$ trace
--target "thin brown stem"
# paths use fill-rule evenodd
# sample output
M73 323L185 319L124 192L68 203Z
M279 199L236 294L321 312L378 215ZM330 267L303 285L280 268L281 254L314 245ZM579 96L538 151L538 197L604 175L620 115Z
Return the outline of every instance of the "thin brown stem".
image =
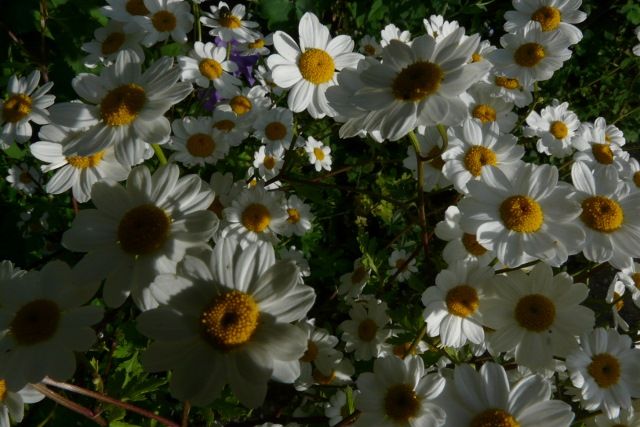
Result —
M39 392L48 398L65 407L77 413L82 415L101 426L107 426L108 422L98 414L83 406L74 402L59 394L51 390L42 384L32 384L33 387Z
M183 404L183 409L182 416L181 427L188 427L189 421L189 414L191 409L191 405L189 401L185 401Z

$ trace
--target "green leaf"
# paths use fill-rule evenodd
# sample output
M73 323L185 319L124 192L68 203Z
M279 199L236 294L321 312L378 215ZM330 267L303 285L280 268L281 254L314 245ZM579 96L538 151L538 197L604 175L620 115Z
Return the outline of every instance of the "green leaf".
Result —
M170 43L165 45L160 48L160 51L163 56L180 56L187 52L185 52L186 45L185 44L175 43Z
M25 157L26 153L26 150L22 150L18 145L14 143L9 148L4 151L5 154L11 158L19 160Z
M260 11L263 17L268 21L268 25L271 30L279 24L286 23L289 19L289 15L293 7L291 3L287 0L266 0L260 4Z
M136 424L132 424L120 421L113 421L109 423L109 427L140 427L140 426Z

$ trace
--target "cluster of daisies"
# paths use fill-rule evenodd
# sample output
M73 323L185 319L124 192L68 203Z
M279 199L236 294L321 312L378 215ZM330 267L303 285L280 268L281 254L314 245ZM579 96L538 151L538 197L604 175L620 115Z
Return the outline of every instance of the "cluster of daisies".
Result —
M533 103L534 85L549 79L570 58L583 33L575 26L586 19L579 0L513 0L499 48L438 15L424 20L424 34L414 36L390 23L377 38L364 36L357 49L350 35L335 35L311 12L300 18L297 39L281 30L265 37L240 4L231 8L224 2L201 11L199 3L180 0L108 0L102 11L110 21L83 47L86 67L97 71L77 75L71 82L78 99L55 103L51 81L40 85L41 73L11 77L0 110L0 148L24 145L39 163L40 172L29 164L13 165L7 181L22 193L72 194L74 202L93 204L79 210L60 243L81 258L73 267L55 259L38 270L24 271L5 260L0 266L0 427L22 419L25 405L43 399L35 386L46 379L71 380L76 369L75 352L86 352L97 342L93 326L101 323L104 309L117 310L129 297L138 310L137 329L150 343L141 358L147 372L171 372L169 391L176 399L198 406L209 405L229 391L248 409L264 405L270 380L288 384L306 395L296 414L325 416L330 425L354 421L356 426L570 427L578 411L598 426L636 426L640 421L633 399L640 399L640 354L634 329L621 314L625 292L640 306L640 202L640 163L625 152L623 132L600 116L584 122L559 99L537 111L517 112ZM294 247L316 222L312 206L286 186L287 174L296 162L319 174L331 174L332 154L328 139L308 134L298 123L304 111L313 119L339 122L341 138L370 138L378 143L406 139L408 147L403 165L414 175L420 193L447 189L457 193L457 204L448 207L433 233L446 244L441 255L447 267L421 282L422 321L410 331L391 315L398 310L379 297L378 286L415 279L422 247L416 243L394 246L384 267L363 256L332 287L344 320L334 326L309 317L317 291L304 282L312 274L304 253ZM570 275L565 268L573 255L589 266L610 264L617 272L602 305L610 318L600 319L586 303L590 297L584 274ZM148 54L169 39L183 48L176 58ZM244 156L247 166L242 177L225 171L226 162ZM526 145L537 152L538 163L524 161Z

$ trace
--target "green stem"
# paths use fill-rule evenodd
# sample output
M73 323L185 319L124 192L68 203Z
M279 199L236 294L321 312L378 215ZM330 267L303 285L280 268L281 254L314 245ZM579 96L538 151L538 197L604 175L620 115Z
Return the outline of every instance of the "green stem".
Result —
M193 9L194 17L196 24L196 33L197 41L201 42L202 40L202 31L200 19L200 9L199 4L197 4L194 0L193 5Z
M168 163L163 151L159 144L152 144L152 146L157 157L161 165L165 165Z

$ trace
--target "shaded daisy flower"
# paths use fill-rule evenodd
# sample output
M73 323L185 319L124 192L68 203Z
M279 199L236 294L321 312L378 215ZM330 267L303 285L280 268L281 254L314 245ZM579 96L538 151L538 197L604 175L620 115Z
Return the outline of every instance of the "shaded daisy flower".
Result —
M359 297L363 289L370 277L371 270L365 267L362 262L362 258L359 258L354 261L353 270L354 271L341 275L340 280L340 285L337 292L349 299L354 299Z
M30 195L35 193L39 185L41 176L39 172L32 166L30 166L25 163L11 166L5 179L15 189Z
M620 144L612 143L612 139L607 134L607 128L606 123L603 118L597 118L594 123L585 122L581 125L575 138L576 142L576 147L579 151L574 154L574 160L578 162L585 162L592 170L607 169L615 169L621 176L625 176L629 174L630 162L630 154L622 149ZM618 142L621 140L616 136Z
M470 262L475 261L482 265L488 265L495 257L493 253L478 243L475 234L464 233L460 225L461 214L457 206L450 206L445 212L445 219L437 223L435 229L435 235L439 238L448 242L443 250L442 255L445 261L449 265L453 265L460 261Z
M28 385L15 392L7 389L5 381L0 378L0 427L11 427L11 420L16 423L22 422L24 415L24 405L28 404L37 403L46 397L40 393L30 385Z
M516 10L506 12L504 17L506 21L504 25L504 30L511 33L526 25L529 21L534 21L539 23L543 32L558 32L567 37L571 44L577 44L582 38L582 32L572 24L576 24L584 21L587 17L586 13L578 10L582 1L580 0L567 1L563 0L514 0L513 5Z
M177 152L171 156L171 160L180 162L188 166L211 164L216 164L218 160L224 158L228 152L229 146L223 133L213 126L213 121L211 117L185 117L182 119L173 120L172 127L174 135L171 139L171 143L166 147Z
M243 20L246 12L245 6L241 4L236 4L231 10L226 2L220 1L217 6L210 6L211 12L204 12L200 20L206 27L212 28L208 34L219 37L222 42L230 42L234 40L240 42L253 42L261 35L253 29L259 26L256 22Z
M212 42L204 43L196 41L194 47L189 56L182 56L178 58L178 62L182 70L180 78L184 81L194 81L198 86L206 88L212 84L221 97L226 98L234 96L237 91L237 87L242 85L240 80L232 75L238 68L236 63L227 59L227 49L224 47L217 47Z
M99 64L107 66L112 64L115 60L119 52L123 50L128 50L142 63L145 58L144 52L140 44L140 42L144 34L139 31L129 32L125 31L123 23L116 21L110 21L106 26L95 30L94 35L95 40L82 45L81 49L89 54L84 60L84 65L89 68L94 68Z
M133 18L145 33L141 43L147 47L150 47L158 42L168 40L170 36L172 40L178 43L187 43L187 34L192 30L194 18L190 12L191 8L188 2L181 0L145 0L144 4L149 14L136 16Z
M372 298L367 298L366 300L354 302L349 312L350 319L343 322L339 325L339 329L343 330L342 340L345 341L345 352L354 352L355 360L369 360L373 358L380 357L391 352L392 346L384 341L391 336L392 330L384 328L391 320L386 312L388 307L385 302Z
M568 109L569 105L566 101L560 105L559 101L554 99L551 105L543 108L539 115L536 111L532 111L526 118L527 127L523 131L524 135L528 137L538 137L536 144L538 152L557 157L562 158L572 154L573 150L584 145L575 140L580 126L580 122L576 114Z
M442 148L444 144L441 136L436 127L419 127L415 134L419 144L421 156L431 160L420 163L424 169L423 180L422 186L425 191L430 191L436 188L442 188L450 185L450 181L442 172L445 163L442 157ZM403 166L411 171L414 178L418 179L418 172L415 148L410 146L407 149L407 156L403 161Z
M332 159L330 154L331 150L330 146L326 145L310 136L309 136L306 141L304 148L308 156L310 164L314 165L316 171L318 172L324 169L325 170L330 171L331 169Z

